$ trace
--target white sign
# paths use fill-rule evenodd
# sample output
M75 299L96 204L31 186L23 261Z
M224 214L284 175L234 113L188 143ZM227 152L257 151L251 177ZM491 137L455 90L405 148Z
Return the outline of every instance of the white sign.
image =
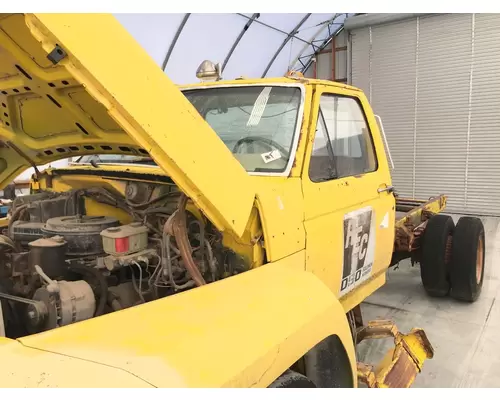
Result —
M279 150L273 150L273 151L262 153L261 156L266 164L270 162L275 161L281 158L281 154Z
M343 231L344 244L343 255L343 267L340 291L340 297L351 291L361 283L370 277L372 270L375 252L375 213L371 206L345 214L344 216Z

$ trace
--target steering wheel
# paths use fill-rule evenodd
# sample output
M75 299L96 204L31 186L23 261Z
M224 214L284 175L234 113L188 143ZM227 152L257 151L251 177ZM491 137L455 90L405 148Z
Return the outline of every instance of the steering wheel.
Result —
M242 138L237 141L233 148L233 153L237 153L241 145L245 143L259 142L267 146L271 150L277 149L281 154L284 158L288 159L288 153L286 149L271 139L263 137L257 136L249 136Z

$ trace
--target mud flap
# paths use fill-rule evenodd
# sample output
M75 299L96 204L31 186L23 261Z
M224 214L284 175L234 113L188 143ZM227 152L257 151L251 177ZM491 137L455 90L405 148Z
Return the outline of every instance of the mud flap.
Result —
M393 322L388 320L375 320L358 329L356 339L357 344L366 339L378 339L390 337L394 338L395 346L387 352L385 356L382 360L376 367L360 362L357 363L357 370L358 380L370 388L409 388L413 383L417 374L421 372L425 360L433 358L434 351L424 331L419 328L413 328L409 334L402 334Z

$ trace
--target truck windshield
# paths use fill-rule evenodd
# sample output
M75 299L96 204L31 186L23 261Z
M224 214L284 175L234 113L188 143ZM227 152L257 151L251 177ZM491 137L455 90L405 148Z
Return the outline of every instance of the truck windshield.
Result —
M297 129L299 110L301 103L301 90L296 87L274 86L234 86L184 90L184 94L202 116L248 172L262 172L279 173L285 171L292 157L293 145ZM95 155L83 156L75 162L80 163L87 163L91 162L116 164L127 163L143 165L156 165L152 158L141 156L101 154Z
M295 87L273 86L245 86L237 87L233 86L190 90L184 91L185 95L248 172L284 172L292 155L292 149L298 121L298 112L301 101L301 93L299 88Z

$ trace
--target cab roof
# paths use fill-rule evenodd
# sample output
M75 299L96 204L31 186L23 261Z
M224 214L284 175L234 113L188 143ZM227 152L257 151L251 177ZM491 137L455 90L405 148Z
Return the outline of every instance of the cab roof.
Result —
M307 86L315 86L319 85L324 86L328 86L342 88L356 91L360 91L360 89L343 83L327 80L306 78L307 77L289 77L285 76L282 77L256 78L258 79L242 77L230 80L224 80L208 82L202 82L185 85L179 85L180 90L190 89L194 89L202 87L208 87L224 85L255 85L278 84L301 84Z

